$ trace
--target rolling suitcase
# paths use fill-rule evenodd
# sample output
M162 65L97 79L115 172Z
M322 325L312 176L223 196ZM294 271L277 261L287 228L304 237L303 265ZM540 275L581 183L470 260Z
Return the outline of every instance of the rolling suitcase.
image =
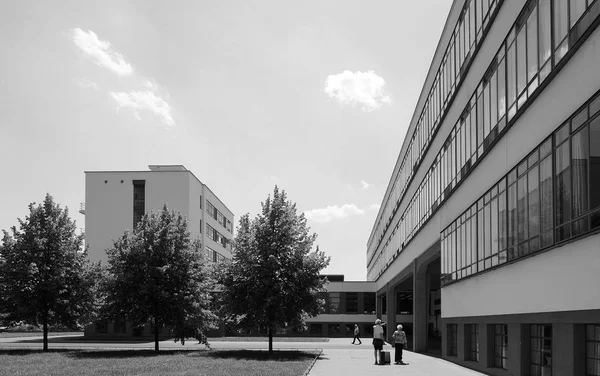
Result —
M390 352L388 351L383 351L383 349L380 353L379 365L380 364L390 364L391 362Z

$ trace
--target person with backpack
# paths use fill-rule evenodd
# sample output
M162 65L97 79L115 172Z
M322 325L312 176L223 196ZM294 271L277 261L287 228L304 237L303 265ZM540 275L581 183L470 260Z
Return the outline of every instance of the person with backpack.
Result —
M358 345L361 345L362 343L362 342L359 337L360 332L359 328L357 324L355 324L354 329L354 336L352 344L355 344L356 339L357 340L359 341Z
M403 348L407 347L407 338L405 333L402 329L402 325L397 325L397 330L393 334L393 338L395 350L395 354L394 358L395 364L406 365L402 360L403 352Z

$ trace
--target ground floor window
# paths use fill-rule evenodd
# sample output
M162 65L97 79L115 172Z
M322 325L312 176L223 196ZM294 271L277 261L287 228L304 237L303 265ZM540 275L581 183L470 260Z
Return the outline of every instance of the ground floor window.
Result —
M309 327L310 333L313 334L322 334L322 324L310 324Z
M600 376L600 324L593 324L589 325L586 325L586 360L587 376Z
M126 323L123 321L115 321L113 324L113 332L116 333L121 334L125 334L126 332Z
M102 334L107 334L108 332L108 322L103 320L103 321L96 322L96 332Z
M479 325L477 324L471 324L470 326L469 324L470 338L470 360L479 362Z
M448 356L457 356L457 324L448 324L447 328L448 336Z
M552 325L530 325L530 351L531 349L530 372L531 376L552 376Z
M340 333L340 324L328 324L328 333L330 336L333 335L339 335Z
M498 324L494 326L494 347L495 351L494 364L495 367L500 368L507 369L508 347L508 330L506 324Z

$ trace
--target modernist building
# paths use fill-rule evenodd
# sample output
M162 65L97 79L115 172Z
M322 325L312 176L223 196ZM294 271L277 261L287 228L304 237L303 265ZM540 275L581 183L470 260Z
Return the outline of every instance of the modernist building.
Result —
M220 262L231 258L234 215L218 197L190 171L181 165L149 165L149 171L85 171L85 202L81 206L80 212L85 215L85 243L89 248L89 256L92 261L107 260L106 249L112 246L114 240L122 236L125 230L132 230L143 215L152 211L160 211L166 203L169 210L176 210L187 218L191 238L200 240L207 259L213 262ZM124 323L99 323L86 329L86 335L135 336L151 335L149 328L135 329Z
M368 280L376 283L378 316L384 315L390 325L394 324L396 302L400 291L411 290L413 295L413 348L417 351L435 351L437 342L444 358L491 375L600 375L600 156L600 7L599 0L454 0L368 243L367 256ZM432 323L432 312L441 311L440 331Z

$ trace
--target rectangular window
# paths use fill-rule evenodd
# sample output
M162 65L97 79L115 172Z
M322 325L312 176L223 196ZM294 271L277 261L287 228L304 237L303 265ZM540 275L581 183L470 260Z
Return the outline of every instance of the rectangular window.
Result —
M311 334L322 334L323 332L323 324L319 323L317 324L309 324L309 329Z
M502 119L506 112L506 99L505 95L506 89L506 68L505 59L502 59L499 64L497 72L498 74L498 98L497 96L498 119Z
M133 180L133 228L135 229L137 225L142 219L145 213L145 180Z
M492 262L492 266L495 266L497 264L498 256L497 257L499 246L498 248L499 243L498 230L498 199L494 198L491 202L491 248Z
M509 48L507 52L506 60L507 68L507 90L508 108L511 109L516 100L516 80L517 76L516 69L516 43L513 43Z
M494 367L500 368L507 369L508 347L508 332L506 324L498 324L494 326Z
M339 314L340 312L340 293L338 292L329 292L329 313L332 314Z
M575 25L586 9L586 0L571 0L569 1L570 5L570 26L571 28Z
M108 323L106 320L102 320L95 323L96 329L96 333L103 334L107 334L108 332Z
M470 360L478 362L479 360L479 325L477 324L471 324L470 326L469 324L470 330Z
M583 214L588 212L588 157L589 153L588 146L589 144L588 129L589 128L585 127L572 136L572 156L571 160L572 180L572 200L573 218L577 218Z
M540 204L541 208L540 213L541 236L540 245L542 248L553 244L554 240L553 231L554 227L553 220L553 205L554 201L553 196L553 186L552 163L552 155L548 156L540 162Z
M516 44L517 42L517 95L520 96L522 92L527 86L527 66L526 53L527 49L526 42L526 29L525 24L520 30L517 35Z
M570 158L570 142L565 142L556 149L555 155L556 175L555 179L556 183L556 216L557 226L564 225L557 229L557 241L561 241L570 237L570 227L568 223L571 218L571 181Z
M515 250L517 243L517 201L517 186L513 183L508 189L508 247L509 245L508 254L508 260L513 260L516 256Z
M356 292L346 292L346 313L358 313L358 293Z
M590 204L590 209L595 209L600 208L600 116L597 116L590 124ZM600 212L596 211L592 216L592 228L600 226Z
M336 335L340 335L340 324L328 324L328 334L336 336Z
M538 22L537 7L535 7L529 17L527 21L527 64L528 68L527 73L527 81L531 81L538 71Z
M448 324L447 326L448 338L448 356L457 356L457 324Z
M600 375L600 324L590 324L586 326L586 367L588 376L596 376Z
M498 199L498 243L499 259L499 263L502 263L506 261L507 233L507 223L506 200L506 192L504 191L499 194Z
M530 357L530 375L552 375L552 325L530 325L530 350L531 348Z
M527 216L529 236L531 239L530 244L530 251L533 252L539 250L539 240L536 238L539 233L539 225L540 227L539 218L540 213L539 200L539 172L537 164L528 173L528 218Z
M557 53L557 58L560 59L568 49L568 41L565 41L565 45L560 45L566 37L568 32L568 1L562 0L553 0L553 13L554 17L553 21L554 37L554 48L555 50L561 47L561 51Z
M203 200L201 194L200 196L199 207L202 211L203 207Z
M551 54L551 9L550 5L551 0L540 0L539 5L539 65L543 66L548 59L550 58Z

